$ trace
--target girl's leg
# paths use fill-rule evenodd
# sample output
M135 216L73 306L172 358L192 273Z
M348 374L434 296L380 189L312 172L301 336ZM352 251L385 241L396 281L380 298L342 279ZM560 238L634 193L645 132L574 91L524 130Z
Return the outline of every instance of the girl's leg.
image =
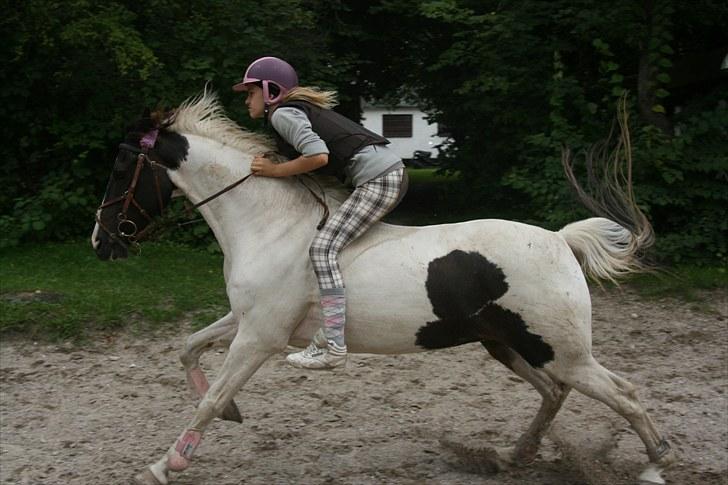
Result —
M346 354L344 339L346 300L343 278L337 260L338 253L394 208L400 200L403 186L404 169L398 169L359 186L330 218L314 239L309 252L321 293L321 301L324 318L324 331L329 345L329 349L319 349L314 345L302 352L289 355L287 360L298 367L317 368L328 368L343 362ZM328 360L337 361L335 365L329 365Z

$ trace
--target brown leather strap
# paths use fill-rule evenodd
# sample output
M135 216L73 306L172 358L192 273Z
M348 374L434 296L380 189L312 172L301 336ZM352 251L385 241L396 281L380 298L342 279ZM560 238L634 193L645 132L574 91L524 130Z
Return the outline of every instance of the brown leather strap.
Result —
M244 182L253 175L252 171L251 173L247 175L241 179L231 184L214 194L201 201L186 209L186 212L191 212L223 194L231 190Z
M324 211L323 217L320 221L317 226L317 230L321 230L324 226L327 221L330 214L328 206L325 201L323 197L318 196L310 187L299 178L299 182L305 187L318 203L323 207ZM325 192L321 188L323 196L325 197Z

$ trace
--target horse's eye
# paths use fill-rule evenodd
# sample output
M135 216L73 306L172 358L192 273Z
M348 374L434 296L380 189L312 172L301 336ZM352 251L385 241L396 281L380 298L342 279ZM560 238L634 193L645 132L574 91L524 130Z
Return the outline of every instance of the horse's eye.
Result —
M123 178L126 174L129 168L130 164L130 160L125 155L120 153L117 157L114 164L113 171L113 175L115 179Z

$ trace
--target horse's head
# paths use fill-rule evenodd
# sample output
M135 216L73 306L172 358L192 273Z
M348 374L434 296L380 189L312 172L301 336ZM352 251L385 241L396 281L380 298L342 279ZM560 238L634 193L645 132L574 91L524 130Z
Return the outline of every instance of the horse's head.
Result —
M154 217L160 215L169 202L174 188L167 174L167 169L176 169L187 156L188 143L185 137L167 129L168 123L160 122L161 116L150 115L147 109L141 119L128 129L124 142L120 144L103 201L96 213L96 224L92 236L92 244L98 257L103 260L123 258L127 257L129 245L135 243L145 235Z

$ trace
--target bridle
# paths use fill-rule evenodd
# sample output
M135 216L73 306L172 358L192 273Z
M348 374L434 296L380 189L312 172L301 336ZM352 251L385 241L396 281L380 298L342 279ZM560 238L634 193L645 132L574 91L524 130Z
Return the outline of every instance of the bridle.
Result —
M146 150L123 142L118 148L138 154L133 176L128 188L122 195L111 200L105 201L98 207L96 214L96 221L100 228L106 232L116 242L123 243L118 236L126 238L132 243L136 243L149 233L152 227L153 217L137 202L135 195L138 182L143 168L146 163L151 168L154 178L157 201L161 213L164 208L158 169L165 169L160 164L150 159ZM100 214L102 210L116 204L121 204L121 209L117 216L117 223L116 232L109 229L101 220ZM138 233L137 224L128 218L128 210L132 205L150 222L148 226Z
M152 228L156 226L153 218L137 201L135 197L136 188L144 165L148 164L153 173L158 206L161 214L164 208L158 169L166 170L165 166L149 158L146 148L141 148L125 143L121 143L118 148L138 154L133 177L127 190L120 196L108 201L103 201L96 211L96 221L100 228L106 232L113 241L124 244L119 237L127 238L130 243L138 247L138 243L151 232ZM116 204L121 204L121 209L117 216L117 222L116 232L112 232L101 220L100 215L103 209ZM229 191L241 184L253 175L252 172L201 201L187 208L185 212L189 213ZM142 231L138 232L137 225L128 218L128 210L132 204L148 220L148 224ZM320 197L307 185L301 182L323 208L324 214L316 229L320 230L327 221L329 214L329 209L324 199Z

